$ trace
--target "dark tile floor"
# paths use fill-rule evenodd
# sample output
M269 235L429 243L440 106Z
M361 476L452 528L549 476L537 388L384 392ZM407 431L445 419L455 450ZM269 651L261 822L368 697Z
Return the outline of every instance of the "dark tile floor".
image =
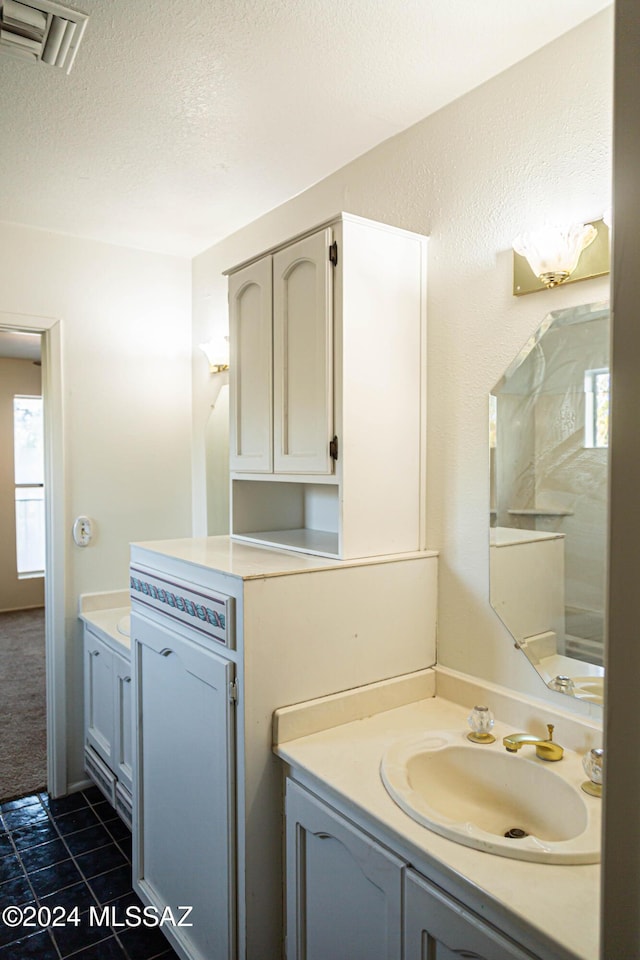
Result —
M70 957L74 960L170 960L177 957L158 928L126 924L126 908L133 905L135 917L142 906L131 885L131 834L96 787L88 790L54 801L46 794L36 794L0 804L0 960L59 960ZM22 920L29 920L29 926L12 926L16 913L6 907L20 907Z

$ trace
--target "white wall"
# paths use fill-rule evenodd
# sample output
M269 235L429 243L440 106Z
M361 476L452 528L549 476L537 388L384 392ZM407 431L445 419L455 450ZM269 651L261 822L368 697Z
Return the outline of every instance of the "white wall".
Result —
M220 271L326 218L341 209L430 235L428 301L428 545L441 551L439 618L439 660L448 666L537 695L552 698L521 653L517 652L488 602L489 455L487 438L488 392L548 311L609 297L607 277L521 298L512 297L512 238L547 218L561 222L598 217L610 202L612 63L612 10L607 10L488 83L366 154L307 191L200 255L194 262L194 342L206 339L214 332L227 332L226 283ZM210 404L204 357L194 376L194 441L199 451ZM194 465L196 531L204 532L204 453L198 452Z
M69 783L82 778L81 742L82 666L77 604L79 593L127 588L129 541L185 536L191 534L191 416L190 261L12 225L0 222L0 314L23 314L59 318L61 328L65 477L66 576L65 581L68 711ZM76 547L70 535L74 516L87 514L96 521L95 543L85 549Z

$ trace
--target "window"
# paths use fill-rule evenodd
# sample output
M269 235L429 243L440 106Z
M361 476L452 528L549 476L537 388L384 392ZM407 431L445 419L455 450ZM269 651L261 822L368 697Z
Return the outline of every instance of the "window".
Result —
M609 424L609 402L610 374L608 368L585 370L585 448L608 448Z
M42 397L14 396L14 464L16 519L17 569L19 578L39 576L44 574L45 560L44 485L43 421L43 408Z

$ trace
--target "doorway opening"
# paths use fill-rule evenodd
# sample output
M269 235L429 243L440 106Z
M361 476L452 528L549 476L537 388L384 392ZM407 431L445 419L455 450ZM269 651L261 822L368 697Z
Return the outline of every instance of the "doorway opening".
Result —
M0 331L0 445L2 452L0 471L0 525L4 532L0 554L0 724L3 733L0 743L0 801L45 789L47 772L46 728L46 674L44 596L45 558L44 488L44 433L41 379L41 334L18 331Z
M65 659L62 419L59 323L54 319L0 313L0 442L3 450L0 471L0 520L4 531L0 551L0 718L3 733L0 749L0 801L45 789L54 797L67 793L66 735L66 670Z

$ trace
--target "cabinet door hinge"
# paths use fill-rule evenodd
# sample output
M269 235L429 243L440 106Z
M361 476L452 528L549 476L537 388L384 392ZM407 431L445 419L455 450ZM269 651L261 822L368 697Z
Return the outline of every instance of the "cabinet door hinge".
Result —
M338 262L338 246L337 241L335 241L329 245L329 259L331 263L335 266Z
M336 434L329 443L329 453L331 458L336 462L338 458L338 438Z
M229 684L229 700L233 703L238 703L238 682L236 677Z

